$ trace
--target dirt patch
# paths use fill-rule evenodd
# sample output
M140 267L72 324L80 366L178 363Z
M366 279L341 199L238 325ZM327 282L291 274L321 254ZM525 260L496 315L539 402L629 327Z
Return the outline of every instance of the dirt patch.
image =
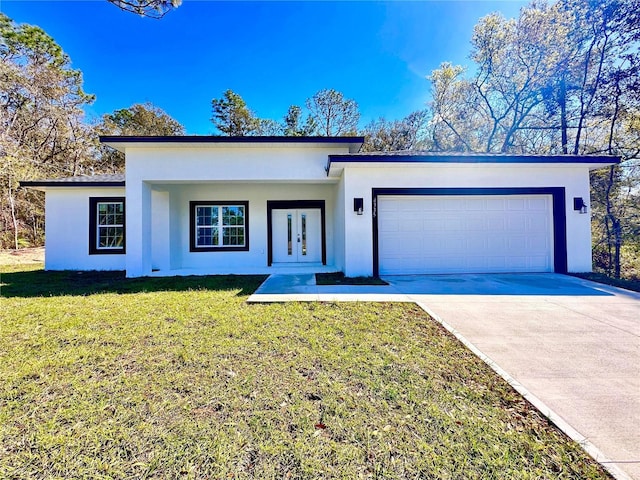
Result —
M0 265L14 265L21 264L44 263L44 247L36 247L34 248L27 248L15 250L0 250Z

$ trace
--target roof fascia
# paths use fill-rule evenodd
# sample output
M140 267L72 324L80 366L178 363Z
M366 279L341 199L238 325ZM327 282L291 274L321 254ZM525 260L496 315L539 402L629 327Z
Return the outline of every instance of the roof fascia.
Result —
M592 169L621 163L621 157L615 156L591 155L551 155L547 156L541 155L402 155L392 154L386 155L382 154L372 155L355 154L353 155L329 155L327 165L325 169L328 177L333 164L360 164L364 165L373 164L494 164L508 165L513 164L552 164L575 165L589 165Z
M45 181L21 181L19 183L21 187L30 188L47 188L51 187L66 188L82 188L105 187L125 187L125 181L110 181L88 182L67 182Z
M252 144L257 145L280 144L311 144L348 145L350 153L355 153L359 152L364 142L364 137L360 136L346 137L296 136L210 136L188 135L186 136L99 136L100 142L122 152L129 146L133 147L150 146L170 146L176 144L191 144L195 145L218 144Z

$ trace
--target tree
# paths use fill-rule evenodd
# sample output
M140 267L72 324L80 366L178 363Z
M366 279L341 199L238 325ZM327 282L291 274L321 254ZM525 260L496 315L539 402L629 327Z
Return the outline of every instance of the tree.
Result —
M366 125L363 131L365 142L363 146L363 151L395 151L425 149L428 145L425 137L428 120L428 112L425 110L420 110L412 113L400 120L388 121L383 118L373 121Z
M283 131L285 136L308 136L313 134L317 127L316 123L310 114L303 123L302 118L302 109L296 105L291 105L284 119L284 126Z
M325 89L318 92L306 101L306 105L316 125L315 133L324 136L346 136L355 134L360 116L357 103L353 100L344 98L343 93L330 89Z
M94 97L83 92L81 72L71 68L70 60L57 43L39 27L28 25L17 25L4 14L0 14L0 213L1 230L0 245L18 248L23 242L36 244L42 241L43 197L40 193L17 188L19 180L77 175L85 171L92 161L91 153L95 143L90 128L84 123L82 107L92 102Z
M640 182L640 165L636 160L626 162L621 166L616 166L592 172L591 179L592 192L591 197L594 260L595 268L620 279L625 261L623 257L626 253L631 253L636 263L640 255L640 194L637 189Z
M484 137L483 131L486 127L486 122L478 105L478 98L471 82L463 77L465 69L460 66L455 66L448 62L443 62L439 69L434 70L428 79L431 83L432 100L429 104L431 112L430 136L434 151L481 151L480 139Z
M430 104L432 119L429 129L434 149L486 152L585 154L602 153L621 156L625 161L619 166L594 174L592 198L597 264L619 277L625 244L637 244L637 208L640 179L636 159L640 153L639 117L640 107L640 55L637 50L640 39L640 0L560 0L553 4L537 0L522 9L518 19L508 20L498 14L492 14L480 20L474 30L471 57L475 64L473 77L465 78L463 69L445 63L430 76L433 98Z
M592 197L594 228L594 255L596 266L617 278L622 275L624 246L637 250L640 245L638 211L640 176L636 159L640 153L640 90L639 86L640 60L636 44L640 38L640 26L638 21L639 0L621 0L582 2L564 0L559 2L564 10L574 12L574 29L578 38L571 86L566 99L569 118L575 122L572 153L606 153L623 157L622 164L592 174ZM563 130L563 137L571 138Z
M561 121L566 122L566 109L558 109L560 99L566 97L569 64L575 56L575 48L569 38L572 31L572 14L563 10L558 4L551 6L544 2L534 2L522 9L518 19L506 19L499 13L491 14L481 19L473 30L471 58L476 65L473 78L465 78L463 68L444 63L428 77L432 84L433 98L431 105L434 116L432 127L435 147L452 146L455 150L481 152L558 153L560 142L566 149L566 142L557 141ZM560 121L554 113L561 110L563 114Z
M480 20L473 33L471 57L479 67L472 83L479 99L479 105L487 121L487 130L485 152L508 152L514 149L522 151L529 147L518 138L519 133L528 129L541 127L536 116L537 110L544 105L545 94L557 80L556 76L560 65L566 62L571 52L567 42L570 16L556 6L550 7L545 3L532 3L529 7L521 10L518 20L507 20L499 14L492 14Z
M212 100L212 104L213 116L211 120L214 125L223 135L232 136L240 136L259 135L261 127L260 120L247 106L241 96L229 89L225 91L222 98Z
M283 125L276 121L272 119L259 119L259 127L256 135L267 136L279 136L283 134Z
M184 135L185 131L184 127L178 122L161 109L148 102L143 104L135 104L128 108L117 110L110 114L103 115L103 129L113 135L134 135L161 136Z
M161 109L149 103L135 104L128 108L116 110L112 113L103 115L102 120L95 128L97 135L131 135L154 136L165 136L184 135L185 131L183 126ZM124 167L124 154L106 146L100 145L94 171L102 173L111 173L122 172Z
M181 5L182 0L107 0L112 4L125 11L131 12L142 16L157 19L162 18L165 14Z

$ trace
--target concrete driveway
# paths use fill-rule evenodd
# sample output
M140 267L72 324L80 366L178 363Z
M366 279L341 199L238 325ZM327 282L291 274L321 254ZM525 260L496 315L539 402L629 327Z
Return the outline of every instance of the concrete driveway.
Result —
M640 479L640 294L558 274L524 274L520 275L401 276L384 278L397 290L416 302L449 328L490 363L497 364L496 370L515 380L514 386L576 439L583 440L583 445L618 477Z

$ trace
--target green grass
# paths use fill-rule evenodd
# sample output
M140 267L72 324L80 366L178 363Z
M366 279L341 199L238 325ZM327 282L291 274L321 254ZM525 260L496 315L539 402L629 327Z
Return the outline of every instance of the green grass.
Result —
M258 277L209 277L127 280L119 274L50 273L3 267L0 308L0 478L198 478L323 479L327 478L518 479L609 479L595 462L530 407L515 391L416 306L410 304L332 303L245 304L246 297L262 280Z
M335 273L317 273L315 276L317 285L388 285L388 283L381 279L376 277L345 277L344 273L340 272Z

